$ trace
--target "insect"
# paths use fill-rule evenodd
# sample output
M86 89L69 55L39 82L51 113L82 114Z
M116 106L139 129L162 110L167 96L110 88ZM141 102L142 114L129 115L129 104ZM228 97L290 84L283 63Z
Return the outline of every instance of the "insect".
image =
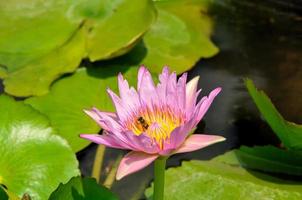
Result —
M146 131L148 129L149 125L148 124L143 117L141 117L141 116L137 118L137 122L138 128L142 131Z
M31 200L31 198L29 194L27 193L26 193L23 195L21 200Z

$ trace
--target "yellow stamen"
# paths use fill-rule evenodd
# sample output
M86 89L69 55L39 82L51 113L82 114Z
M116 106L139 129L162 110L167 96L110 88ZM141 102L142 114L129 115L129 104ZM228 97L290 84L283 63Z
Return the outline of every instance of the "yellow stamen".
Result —
M167 108L163 111L158 109L156 109L152 112L148 110L143 111L137 116L133 117L133 119L127 123L129 130L132 130L134 134L139 135L143 133L146 133L150 137L155 140L161 149L163 149L163 145L165 140L169 138L172 131L177 127L183 123L183 116L179 115L175 115L169 108Z

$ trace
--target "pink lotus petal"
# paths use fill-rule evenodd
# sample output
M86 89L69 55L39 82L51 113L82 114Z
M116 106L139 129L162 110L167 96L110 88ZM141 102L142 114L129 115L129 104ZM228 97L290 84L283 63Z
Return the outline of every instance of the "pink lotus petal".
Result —
M141 79L141 83L138 89L139 96L141 101L142 102L147 105L149 109L152 109L154 105L159 105L159 100L156 88L153 81L152 77L149 71L148 70L144 70L144 72L142 75Z
M126 121L130 115L132 113L128 113L128 112L125 107L126 107L123 103L123 102L112 90L108 89L107 90L107 91L112 100L116 110L117 115L121 121Z
M164 105L166 102L166 97L167 85L169 78L169 69L168 67L164 67L161 74L159 76L159 82L157 86L157 92L162 105Z
M210 93L208 97L201 99L202 103L200 107L197 111L198 112L197 115L197 121L199 122L203 117L209 108L216 96L220 93L221 89L222 88L217 88L215 89Z
M130 149L127 146L120 143L114 138L108 135L89 134L80 134L80 137L91 141L98 144L102 144L108 147L116 148L121 149Z
M193 118L188 122L181 126L174 129L171 134L169 139L165 141L163 150L158 153L161 155L168 155L173 151L176 149L183 143L187 136L194 127L195 123L195 119Z
M119 72L118 79L118 83L120 98L121 96L122 103L125 107L124 108L129 111L127 112L130 113L136 111L141 105L140 106L140 102L138 94L133 87L129 88L129 86L128 81L124 79L122 74L120 73Z
M138 71L137 86L137 90L139 90L141 86L143 78L144 75L147 70L145 66L142 65L139 69Z
M137 171L138 171L152 163L158 156L159 155L153 154L147 154L142 152L138 152L132 151L125 155L123 159L121 161L118 168L116 176L116 179L119 180L124 177Z
M189 152L197 150L208 146L225 140L225 138L221 136L211 135L198 134L194 134L194 135L189 136L181 146L181 147L177 149L174 153L174 154L179 153Z
M192 80L187 83L186 88L186 105L185 107L186 111L186 115L189 116L193 113L194 108L196 104L197 97L201 90L200 90L197 92L196 93L199 79L199 75L192 79Z
M179 110L178 104L177 85L177 76L175 72L173 72L169 77L168 84L167 82L166 99L166 105L168 105L176 112L180 111Z
M94 108L90 110L84 110L84 112L97 122L103 129L113 131L119 131L119 133L122 129L121 125L117 122L117 117L115 113L107 112L102 112L97 109L98 108Z
M133 150L136 151L141 151L150 154L157 153L158 151L158 145L148 136L144 133L141 134L137 136L138 135L133 134L133 132L129 131L127 131L123 133L129 142L130 140L131 142L132 147L133 145Z
M183 73L183 74L178 80L177 85L177 89L176 93L177 97L177 101L179 109L185 111L186 105L186 87L187 73Z

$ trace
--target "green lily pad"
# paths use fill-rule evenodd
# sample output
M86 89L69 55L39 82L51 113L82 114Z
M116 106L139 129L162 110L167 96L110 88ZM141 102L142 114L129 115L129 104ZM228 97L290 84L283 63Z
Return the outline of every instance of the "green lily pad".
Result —
M26 102L45 115L49 118L52 125L58 130L60 135L66 139L70 144L73 150L76 152L82 149L88 145L90 142L79 137L79 134L86 133L97 133L101 130L99 126L83 112L84 109L88 109L95 107L105 111L114 111L113 104L106 91L106 87L110 87L112 90L117 91L117 75L119 71L123 72L125 78L129 80L129 84L135 85L138 67L125 67L110 65L103 65L99 67L80 68L73 75L57 81L53 86L49 94L39 97L33 97L26 100Z
M282 142L285 147L289 149L296 150L302 150L302 126L291 122L286 121L277 110L267 95L262 91L257 90L253 83L251 79L245 79L245 83L249 93L253 99L260 112L264 118Z
M49 199L50 200L103 200L101 199L108 200L118 200L118 199L113 193L103 186L97 184L96 180L91 178L85 178L81 179L81 177L73 177L68 183L64 184L60 184L58 188L52 193Z
M48 88L51 82L57 78L63 73L72 72L77 68L85 54L85 42L84 33L82 29L65 45L58 49L53 51L46 56L31 62L18 70L10 73L4 80L5 90L8 93L17 96L40 95L44 94L48 92Z
M181 167L168 169L166 172L165 193L165 200L180 200L184 199L205 200L232 200L237 199L244 200L263 199L284 200L286 199L297 200L302 198L302 186L297 182L290 182L279 179L260 173L251 171L247 171L240 167L229 165L215 161L192 161L188 162L183 162ZM150 200L152 197L152 186L146 190L146 195Z
M0 1L0 19L1 17L0 26L1 31L0 34L0 64L7 66L10 72L16 70L32 60L36 59L52 50L57 48L67 41L73 34L81 22L80 20L72 20L66 13L74 3L73 1L51 0L46 3L42 1L36 0L23 1L21 0L14 0L10 1Z
M155 9L152 1L146 0L104 0L100 2L101 9L100 13L106 13L106 20L104 20L104 17L95 18L94 25L92 30L88 36L88 55L90 60L93 61L102 59L106 59L118 56L123 54L129 51L136 43L145 32L149 29L150 25L154 22L155 18Z
M55 132L49 125L48 120L41 114L22 102L17 102L8 96L0 95L0 141L1 145L0 150L0 184L7 186L7 191L21 197L27 192L34 200L47 199L52 191L56 188L59 183L63 182L67 182L70 178L79 174L78 163L70 147L64 139L54 134Z
M7 74L7 73L6 69L0 66L0 78L5 78Z
M1 19L0 26L1 29L0 38L0 65L3 65L8 70L6 75L2 69L0 75L2 78L6 76L4 83L6 92L16 96L23 96L42 95L48 92L49 85L62 74L72 72L77 68L81 60L87 57L93 60L106 59L123 54L130 50L137 41L148 29L155 18L155 9L152 2L148 0L109 0L105 1L87 0L68 1L58 0L47 1L47 3L37 0L33 0L25 3L20 0L0 3L0 15Z
M247 146L243 146L238 149L230 151L223 155L217 157L213 160L227 164L237 166L241 166L245 168L256 170L260 170L260 171L273 173L294 175L301 176L302 174L302 153L298 151L286 150L277 148L273 146L257 146L252 148Z
M206 58L213 56L218 52L218 48L210 41L210 35L213 27L211 19L207 14L207 9L208 5L206 1L200 0L195 1L193 0L174 0L172 1L160 1L155 3L158 14L157 20L143 38L144 45L147 50L146 56L142 61L142 63L151 67L152 72L160 72L163 65L168 65L178 73L184 72L194 66L195 63L200 60L201 57Z

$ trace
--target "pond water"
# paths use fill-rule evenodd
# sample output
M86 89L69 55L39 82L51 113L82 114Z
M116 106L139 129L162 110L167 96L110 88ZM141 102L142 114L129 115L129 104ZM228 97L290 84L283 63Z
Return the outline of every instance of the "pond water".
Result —
M220 49L220 53L212 58L200 61L189 73L189 79L199 74L200 78L199 86L203 89L202 95L206 95L216 87L221 86L224 90L215 100L196 132L222 135L226 137L227 141L206 148L192 153L173 155L168 162L168 167L180 165L182 160L201 159L208 159L244 144L248 146L270 144L279 145L279 141L265 122L263 122L243 83L243 78L248 77L254 80L257 87L263 89L270 97L282 115L288 120L302 124L302 16L298 14L302 9L302 4L296 1L259 1L246 0L242 1L230 0L217 2L211 7L210 12L215 22L215 30L213 34L213 39ZM119 195L122 200L137 199L144 199L142 193L152 179L153 168L150 166L143 170L114 183L112 189ZM93 144L78 154L81 164L82 175L90 175L95 151L97 146ZM112 165L114 159L123 152L118 150L106 149L105 166ZM102 172L106 173L106 166Z

